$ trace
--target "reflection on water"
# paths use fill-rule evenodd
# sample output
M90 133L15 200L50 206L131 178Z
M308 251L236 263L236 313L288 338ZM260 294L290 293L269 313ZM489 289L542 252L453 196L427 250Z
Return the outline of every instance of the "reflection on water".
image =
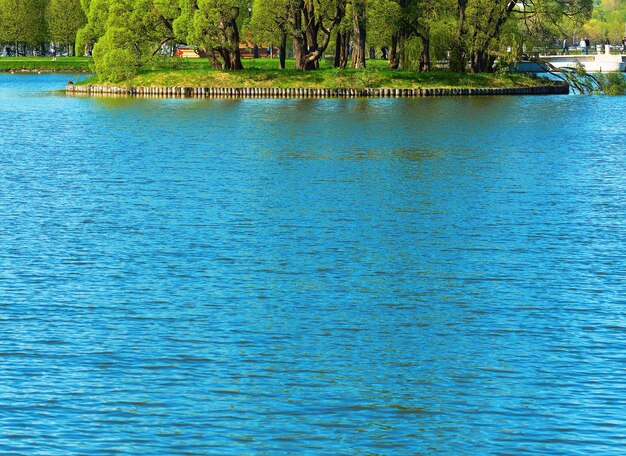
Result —
M605 97L506 97L345 100L157 100L66 97L48 92L64 84L64 76L0 76L0 119L6 130L0 137L0 340L2 452L42 454L94 453L153 454L293 453L324 454L452 454L519 453L616 454L625 445L623 352L626 348L625 288L625 130L620 121L625 99Z

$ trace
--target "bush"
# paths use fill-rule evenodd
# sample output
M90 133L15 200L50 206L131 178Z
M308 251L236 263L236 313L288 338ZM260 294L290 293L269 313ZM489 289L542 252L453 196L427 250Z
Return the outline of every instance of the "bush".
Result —
M104 54L102 57L95 61L96 72L102 80L114 83L123 81L134 77L137 73L137 63L135 59L127 49L114 49Z
M598 76L597 78L603 92L607 95L626 95L626 75L619 71L614 71Z
M126 43L132 42L128 35L123 29L111 28L105 34L98 42L93 49L93 54L95 69L101 81L105 81L114 83L129 79L136 75L140 65L139 56L128 48Z

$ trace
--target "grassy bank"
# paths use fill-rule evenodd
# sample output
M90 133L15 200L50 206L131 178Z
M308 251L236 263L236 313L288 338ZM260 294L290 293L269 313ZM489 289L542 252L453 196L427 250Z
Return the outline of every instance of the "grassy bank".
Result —
M133 78L114 85L126 87L148 86L179 87L236 88L352 88L356 89L375 88L438 88L529 87L548 84L546 80L523 74L463 74L444 71L434 71L430 73L420 73L413 71L387 70L385 61L370 60L366 70L340 69L332 68L329 62L323 62L321 71L302 72L293 69L293 61L288 61L286 70L277 70L278 59L254 59L244 60L245 71L224 71L211 69L205 60L195 59L179 59L170 63L170 68L147 68ZM80 82L82 84L101 84L96 76Z
M25 71L30 72L65 72L69 73L86 72L90 72L90 65L93 59L86 57L59 57L54 61L49 57L0 57L0 71L4 72L8 72L12 71L19 72Z

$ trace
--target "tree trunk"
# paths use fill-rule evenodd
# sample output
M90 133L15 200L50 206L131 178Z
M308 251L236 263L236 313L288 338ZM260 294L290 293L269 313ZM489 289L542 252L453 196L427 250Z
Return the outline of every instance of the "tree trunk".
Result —
M388 69L398 69L399 62L397 58L398 38L398 34L393 34L391 38L391 47L389 52L388 61Z
M341 68L346 68L348 64L350 57L350 51L351 31L345 31L343 35L343 44L340 65Z
M221 68L224 70L239 70L243 69L241 62L240 54L238 48L236 51L223 47L217 49L222 60Z
M454 40L455 44L450 51L450 70L457 72L465 72L467 61L467 52L465 42L465 13L468 0L457 0L458 24L456 35Z
M317 59L313 60L309 60L310 53L306 52L306 40L303 40L301 36L299 39L295 38L294 39L295 69L304 71L313 70L319 68L319 64Z
M335 48L334 67L336 68L340 68L341 64L341 60L342 48L343 40L342 33L338 30L336 37Z
M495 61L495 57L490 54L488 49L481 49L471 52L470 64L471 70L474 73L479 73L484 72L489 73L493 72L493 65Z
M317 69L319 68L319 63L318 61L319 55L317 51L307 52L307 45L308 43L307 38L302 34L300 33L295 35L293 43L295 59L295 69L305 71Z
M279 53L279 69L284 70L286 65L286 52L287 38L287 34L283 32L282 34L281 32L281 43Z
M227 49L223 47L218 47L220 48L216 48L221 60L221 69L226 70L230 70L230 58L229 53Z
M338 31L337 34L336 46L335 55L335 68L346 68L348 62L349 56L350 31Z
M336 25L340 23L345 14L345 3L341 2L337 5L334 15L329 17L328 15L317 16L315 11L314 2L310 1L300 1L299 7L295 8L292 14L292 26L294 41L294 51L296 62L296 69L301 70L311 70L319 68L319 61L323 56L330 42L332 32ZM323 23L324 20L329 21L324 27Z
M355 1L353 8L353 29L354 37L353 42L352 65L353 68L366 68L366 7L364 1Z
M225 45L217 49L223 61L222 68L225 70L242 70L243 66L241 61L240 48L240 37L236 18L234 18L224 22L221 31L222 37Z
M388 68L393 69L403 69L404 65L403 47L406 40L406 36L404 32L401 31L396 33L392 37L392 47L390 51Z
M427 72L431 71L430 47L430 38L427 36L421 36L422 46L422 50L419 61L419 72Z
M302 18L301 7L296 7L292 12L293 27L294 31L293 38L293 49L295 60L295 70L305 70L306 63L307 45L306 36L302 31Z
M232 70L243 70L244 68L241 61L241 56L239 48L237 48L233 51L234 50L229 50L230 68Z
M483 72L484 65L483 64L483 54L481 50L475 50L470 53L470 68L472 73L478 73Z
M299 33L296 33L293 38L293 48L295 60L295 70L304 70L306 63L306 41L303 35Z
M314 70L319 69L319 60L317 59L309 60L307 57L304 70L310 71L308 70Z
M472 49L470 55L470 63L471 71L475 73L482 72L492 72L495 59L488 51L492 41L500 34L500 31L509 18L516 6L515 0L509 0L504 10L491 10L495 15L495 20L492 21L493 27L490 31L483 31L482 34L476 33L471 43Z
M237 22L236 24L236 18L231 21L229 29L230 30L229 41L230 47L229 51L230 65L230 70L243 70L244 68L241 61L240 46L240 37Z
M211 48L207 51L207 57L213 69L219 69L223 67L217 58L216 53L220 53L216 50L217 49Z
M314 2L310 1L306 1L304 5L303 12L306 36L308 48L306 53L315 53L319 48L318 39L319 35L320 25L315 11Z

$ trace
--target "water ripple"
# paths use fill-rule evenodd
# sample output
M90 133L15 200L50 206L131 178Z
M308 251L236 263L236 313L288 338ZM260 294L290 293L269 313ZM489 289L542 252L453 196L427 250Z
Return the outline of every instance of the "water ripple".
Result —
M626 260L625 128L604 121L623 117L623 97L507 97L377 100L155 100L68 98L48 92L67 79L58 75L0 75L0 119L6 130L0 137L0 411L0 451L4 454L496 454L619 454L625 443Z

